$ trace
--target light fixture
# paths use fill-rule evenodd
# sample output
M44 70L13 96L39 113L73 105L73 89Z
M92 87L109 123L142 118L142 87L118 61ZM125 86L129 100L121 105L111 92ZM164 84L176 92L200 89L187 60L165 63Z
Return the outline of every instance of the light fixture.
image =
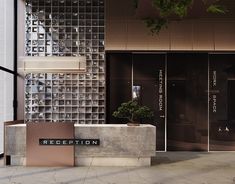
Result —
M33 56L35 57L25 56L27 57L20 57L20 61L23 65L20 69L25 73L45 73L43 72L56 73L60 72L65 73L74 73L72 72L78 73L82 73L86 72L86 58L85 56L73 57L55 57L57 56L49 57L42 57L38 56L38 57Z

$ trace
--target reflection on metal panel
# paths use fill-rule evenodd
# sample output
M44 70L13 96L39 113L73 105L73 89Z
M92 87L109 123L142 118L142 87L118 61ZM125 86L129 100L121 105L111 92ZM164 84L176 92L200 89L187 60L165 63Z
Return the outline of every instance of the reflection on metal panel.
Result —
M74 146L40 146L39 143L39 139L43 138L64 139L73 139L74 137L74 124L72 123L52 123L47 122L43 123L28 123L27 125L26 146L27 144L26 151L26 159L27 157L26 164L28 166L74 166Z

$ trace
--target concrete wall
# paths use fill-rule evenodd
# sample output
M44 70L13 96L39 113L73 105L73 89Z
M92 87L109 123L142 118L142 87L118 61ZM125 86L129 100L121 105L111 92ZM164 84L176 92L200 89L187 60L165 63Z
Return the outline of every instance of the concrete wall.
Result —
M155 126L144 124L146 125L135 126L131 127L126 125L114 125L111 124L107 125L75 125L74 135L76 139L100 139L100 145L94 146L76 145L74 154L75 158L75 165L96 166L149 166L151 163L151 157L155 156L156 138L156 128ZM6 126L5 149L6 147L5 154L11 157L11 165L25 165L26 161L25 156L28 155L30 150L26 149L26 124L19 124L17 125L10 125ZM51 149L47 146L39 149L45 152L51 152ZM42 160L47 159L42 154ZM37 144L37 142L32 142L32 144Z
M133 0L121 0L117 1L113 0L108 0L106 3L106 50L161 50L172 51L176 50L199 51L235 51L235 18L220 18L222 19L210 18L190 19L182 21L175 21L170 24L168 28L161 31L159 35L152 36L148 29L146 28L144 22L135 17L135 11L133 7Z

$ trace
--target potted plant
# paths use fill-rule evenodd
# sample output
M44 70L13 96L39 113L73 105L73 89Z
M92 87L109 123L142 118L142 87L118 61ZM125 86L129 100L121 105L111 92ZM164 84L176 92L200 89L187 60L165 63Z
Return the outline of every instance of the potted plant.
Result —
M128 121L127 125L132 126L139 126L140 124L140 120L145 120L149 119L149 120L153 118L153 111L152 111L146 106L140 106L136 100L132 100L125 103L122 103L118 108L117 110L113 112L113 116L117 118L125 119L129 120Z

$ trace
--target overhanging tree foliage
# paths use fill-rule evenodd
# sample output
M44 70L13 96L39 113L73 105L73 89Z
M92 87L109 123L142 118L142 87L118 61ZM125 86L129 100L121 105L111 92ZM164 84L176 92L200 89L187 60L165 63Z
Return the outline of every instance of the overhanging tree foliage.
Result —
M149 17L144 18L146 25L154 35L154 33L159 33L159 32L163 27L167 27L169 23L169 22L173 16L177 18L182 19L186 16L194 4L196 0L150 0L152 1L152 5L158 13L159 17L155 18ZM221 0L201 0L205 6L206 11L209 13L220 14L224 14L228 11L225 6L221 4ZM135 6L137 9L139 5L138 0L134 0L135 2Z

